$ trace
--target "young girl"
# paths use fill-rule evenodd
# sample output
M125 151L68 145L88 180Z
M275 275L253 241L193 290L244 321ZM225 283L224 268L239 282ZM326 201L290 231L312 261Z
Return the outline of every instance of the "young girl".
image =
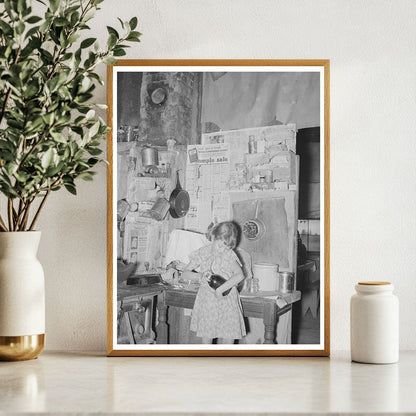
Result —
M190 329L196 332L197 336L202 337L203 344L211 344L214 338L221 338L224 344L232 344L235 339L240 339L246 335L241 304L236 286L245 278L238 258L233 250L236 246L238 233L236 225L232 222L223 222L216 225L210 232L212 243L193 252L190 256L190 263L184 268L184 274L198 268L201 276L201 285L197 294L192 314ZM215 290L210 287L208 283L210 274L218 274L228 280ZM228 295L223 295L228 289L232 289Z

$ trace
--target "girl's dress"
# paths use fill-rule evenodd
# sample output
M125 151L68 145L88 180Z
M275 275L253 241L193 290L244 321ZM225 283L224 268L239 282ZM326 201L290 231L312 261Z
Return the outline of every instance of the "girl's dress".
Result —
M233 287L228 295L222 297L221 299L217 298L212 288L210 288L207 282L203 281L198 291L192 313L190 329L196 332L197 336L211 338L240 339L246 335L241 303L239 297L236 287ZM236 262L240 263L238 258L232 249L226 249L220 253L214 253L211 245L200 248L190 255L190 261L200 265L199 270L201 273L208 272L218 274L227 279L232 276L232 265Z

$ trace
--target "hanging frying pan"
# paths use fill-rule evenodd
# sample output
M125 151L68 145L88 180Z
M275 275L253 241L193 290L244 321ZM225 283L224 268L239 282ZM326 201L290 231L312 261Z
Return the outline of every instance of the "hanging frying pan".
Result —
M242 230L243 235L249 240L251 241L260 239L265 233L266 229L264 222L258 218L258 206L259 204L257 199L256 204L255 218L247 220L243 223Z
M190 203L190 199L189 194L186 190L182 189L179 179L179 171L176 172L177 180L176 188L172 192L169 199L170 207L169 211L172 218L180 218L184 217L187 213L189 209Z

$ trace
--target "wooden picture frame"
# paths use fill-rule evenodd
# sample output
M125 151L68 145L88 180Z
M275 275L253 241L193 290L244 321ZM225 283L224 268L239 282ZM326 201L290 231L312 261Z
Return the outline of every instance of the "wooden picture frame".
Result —
M116 65L107 67L108 112L107 183L108 204L107 351L107 356L328 356L330 351L329 242L329 162L329 60L120 60ZM203 344L189 328L198 287L195 281L180 279L168 261L185 252L186 247L203 237L208 218L216 220L231 219L238 225L240 245L251 257L255 280L246 278L246 285L238 295L247 335L238 344ZM312 342L294 339L294 333L302 332L295 314L317 320L318 332ZM177 189L177 178L188 194L189 204L176 220L170 198ZM267 269L270 264L280 264L280 275L275 273L276 284ZM258 339L244 341L259 327ZM303 148L296 146L297 136L302 138ZM313 202L305 201L306 193L312 194ZM250 235L252 225L258 234ZM299 205L304 219L299 220ZM293 276L295 288L290 287ZM279 325L285 326L279 334Z

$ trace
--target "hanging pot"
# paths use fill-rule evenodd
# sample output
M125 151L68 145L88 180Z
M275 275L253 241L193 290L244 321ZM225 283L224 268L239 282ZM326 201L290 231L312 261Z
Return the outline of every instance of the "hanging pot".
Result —
M0 360L16 361L36 358L44 348L45 318L45 303L44 274L43 269L36 256L41 234L38 230L28 232L0 232Z
M172 192L169 199L170 207L169 211L172 218L180 218L184 217L187 213L189 209L190 204L190 200L189 193L181 187L179 179L179 170L176 173L177 178L177 182L176 187Z

